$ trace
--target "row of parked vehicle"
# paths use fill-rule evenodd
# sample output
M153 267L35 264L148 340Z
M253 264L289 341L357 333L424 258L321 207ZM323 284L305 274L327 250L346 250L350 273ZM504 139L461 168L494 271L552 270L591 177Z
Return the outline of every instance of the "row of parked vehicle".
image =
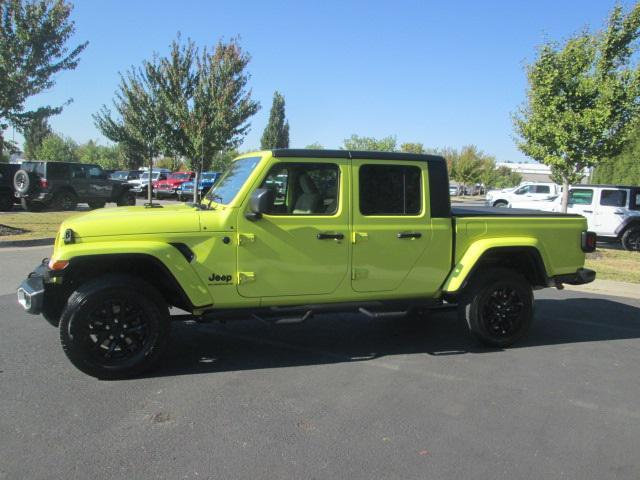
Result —
M576 185L569 188L567 213L580 214L587 219L589 230L595 232L602 240L619 241L625 249L632 251L640 251L640 186L616 185ZM510 189L488 191L485 199L487 206L531 209L549 212L560 212L562 208L562 187L554 183L534 182L527 182Z
M64 210L74 210L78 203L87 203L91 209L104 207L109 201L121 206L129 206L136 205L136 195L146 196L149 180L149 171L141 170L126 170L112 171L104 170L98 165L68 162L27 161L20 164L0 164L0 211L10 211L15 204L21 204L26 211L40 211L45 209ZM156 198L176 197L180 200L187 200L193 196L195 172L172 172L163 168L151 172L153 193ZM220 175L216 172L205 172L199 176L198 192L201 196L208 191Z
M25 161L21 164L0 164L0 210L9 212L17 202L27 211L40 211L46 208L58 210L74 210L78 203L87 203L91 209L104 207L109 201L121 206L135 205L136 199L128 183L112 180L107 173L98 165L69 162Z
M172 172L166 169L155 169L151 171L152 193L156 198L176 197L180 200L187 200L194 195L195 172L190 171ZM131 187L132 192L137 195L146 196L149 183L149 170L125 170L123 171L116 171L111 174L111 179L127 182ZM198 193L200 196L210 189L219 176L219 172L203 172L200 176L198 182Z

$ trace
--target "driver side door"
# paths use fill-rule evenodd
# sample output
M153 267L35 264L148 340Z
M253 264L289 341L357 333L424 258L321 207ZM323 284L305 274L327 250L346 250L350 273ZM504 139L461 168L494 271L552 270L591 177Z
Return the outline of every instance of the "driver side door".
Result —
M347 275L349 264L349 159L337 159L325 162L318 162L311 159L302 159L289 162L280 162L273 164L257 188L273 189L276 198L269 211L256 220L247 219L244 209L238 216L238 293L244 297L282 297L332 294L341 284Z

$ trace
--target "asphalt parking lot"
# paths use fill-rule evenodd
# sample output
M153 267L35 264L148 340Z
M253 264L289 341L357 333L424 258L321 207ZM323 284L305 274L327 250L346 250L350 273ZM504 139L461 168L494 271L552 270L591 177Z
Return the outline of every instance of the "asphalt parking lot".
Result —
M535 326L526 340L516 348L502 351L478 348L451 312L439 312L423 320L370 320L358 315L323 315L308 320L305 324L268 326L252 319L223 325L175 324L170 353L157 370L141 379L113 382L98 381L75 370L61 351L57 331L41 319L21 313L13 292L18 282L49 250L40 248L0 250L0 406L0 478L137 478L350 478L511 479L552 478L595 479L640 477L640 408L638 403L640 351L640 299L625 299L551 290L539 291Z

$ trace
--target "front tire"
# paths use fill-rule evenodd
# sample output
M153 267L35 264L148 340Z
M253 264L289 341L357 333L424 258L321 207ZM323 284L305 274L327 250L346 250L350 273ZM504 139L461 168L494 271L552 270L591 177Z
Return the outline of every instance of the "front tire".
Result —
M622 237L621 242L624 249L628 251L633 251L640 252L640 226L632 227L626 230Z
M170 330L170 322L167 304L155 288L144 282L133 277L124 275L107 275L93 280L83 285L70 296L60 321L60 336L64 352L76 368L89 375L102 379L123 379L137 376L153 367L167 348Z
M124 192L119 198L116 204L120 207L121 206L135 206L136 204L136 197L134 193L132 192Z
M473 336L485 345L504 348L510 346L522 338L530 328L533 317L533 294L531 285L523 276L512 270L504 268L493 268L480 273L474 278L463 294L458 306L459 315L467 324Z
M505 208L503 207L508 207L508 202L507 202L503 200L499 200L495 202L494 202L493 206L496 207Z

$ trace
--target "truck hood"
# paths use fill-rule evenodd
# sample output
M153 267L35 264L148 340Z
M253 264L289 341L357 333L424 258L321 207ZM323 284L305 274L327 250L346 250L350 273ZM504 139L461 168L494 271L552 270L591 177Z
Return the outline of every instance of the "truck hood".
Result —
M132 235L162 233L184 233L200 231L200 223L198 209L184 204L154 208L140 207L122 207L98 209L88 213L72 217L63 222L60 228L61 235L67 229L72 229L76 238L124 235Z

